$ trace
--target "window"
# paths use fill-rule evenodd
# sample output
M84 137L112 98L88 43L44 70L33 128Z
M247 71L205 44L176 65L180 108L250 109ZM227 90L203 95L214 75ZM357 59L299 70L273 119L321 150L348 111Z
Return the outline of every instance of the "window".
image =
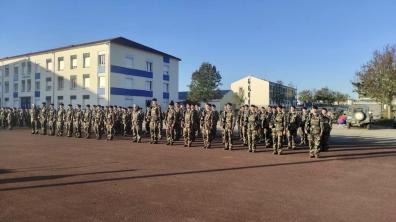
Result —
M73 107L78 104L76 104L77 99L76 95L71 95L70 98L70 103Z
M58 60L58 69L59 71L64 70L64 57L59 57Z
M19 67L18 66L14 66L14 75L18 75L19 73Z
M153 64L154 63L147 61L146 64L146 71L151 72L152 72L153 68L152 70L153 66L152 68Z
M50 70L52 70L52 59L46 59L46 67L47 71Z
M146 81L145 84L147 92L148 91L152 91L152 81Z
M9 83L10 82L6 81L4 83L4 89L5 93L9 93Z
M27 79L27 92L30 92L31 90L31 79Z
M105 88L105 77L103 76L99 76L98 79L98 87L101 88Z
M40 103L40 97L36 97L35 100L34 104L37 105L41 104Z
M36 63L35 66L35 73L40 73L40 67L38 63Z
M163 69L164 68L163 74L165 75L169 75L169 65L164 65Z
M77 87L77 76L76 75L72 75L71 77L70 75L70 85L71 89L76 89Z
M73 69L77 68L77 55L72 55L70 58L71 64L70 62L71 66L71 69Z
M98 66L104 66L105 64L105 54L101 53L98 55Z
M90 75L88 74L84 74L83 77L83 88L89 88L90 86Z
M58 77L57 86L58 84L58 90L63 90L64 88L64 77Z
M84 106L88 104L89 104L89 102L90 96L88 95L83 95L83 99L82 104Z
M6 65L5 68L5 77L9 77L9 65Z
M129 68L133 68L134 66L134 60L132 56L128 55L127 55L124 60L125 62L125 67Z
M15 107L19 107L19 100L17 97L15 100L14 98L13 105Z
M36 81L35 84L35 90L38 91L40 90L40 81Z
M18 92L18 83L14 83L14 92Z
M58 106L60 103L63 103L63 96L58 96L57 99Z
M31 74L32 69L32 65L30 61L28 61L27 64L27 73L30 74Z
M49 91L52 89L52 81L51 77L47 77L46 80L46 90Z
M46 96L45 98L47 106L48 105L52 103L51 96Z
M134 85L133 87L134 83L133 78L126 78L125 85L126 83L126 88L129 89L133 89Z
M83 56L83 67L86 68L90 67L90 54L88 53L84 53Z
M22 74L25 74L26 72L25 73L26 69L26 62L22 62Z
M21 92L25 92L26 88L26 84L25 80L22 80L21 83L22 86L20 87L22 87Z
M19 77L19 75L20 74L16 73L14 75L14 81L18 81Z
M163 88L164 92L168 93L169 91L169 83L165 83L163 84L164 88L164 90Z

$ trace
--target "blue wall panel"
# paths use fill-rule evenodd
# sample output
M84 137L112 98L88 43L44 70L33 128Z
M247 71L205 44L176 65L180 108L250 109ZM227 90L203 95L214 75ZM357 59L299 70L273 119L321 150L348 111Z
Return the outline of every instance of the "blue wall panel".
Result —
M133 96L150 97L154 96L152 91L141 90L135 89L127 89L123 88L111 87L110 89L110 93L113 95L118 95Z
M134 76L144 77L149 78L153 78L153 74L154 73L141 70L127 68L119 66L113 65L111 65L111 72L116 73L117 73Z

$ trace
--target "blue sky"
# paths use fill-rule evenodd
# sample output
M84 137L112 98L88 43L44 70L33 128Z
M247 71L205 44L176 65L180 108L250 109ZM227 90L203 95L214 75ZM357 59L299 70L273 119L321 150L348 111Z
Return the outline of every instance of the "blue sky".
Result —
M332 0L325 1L315 0L281 0L263 1L247 0L241 1L211 0L190 1L186 0L140 1L79 1L75 0L63 1L27 1L1 1L0 26L0 57L77 43L118 36L123 36L182 58L180 65L179 90L186 90L192 73L203 62L209 62L217 66L223 77L223 88L228 89L231 82L250 74L273 81L281 80L285 83L293 83L299 90L326 87L352 94L352 87L350 83L359 67L370 58L374 50L383 48L385 44L396 44L396 1Z

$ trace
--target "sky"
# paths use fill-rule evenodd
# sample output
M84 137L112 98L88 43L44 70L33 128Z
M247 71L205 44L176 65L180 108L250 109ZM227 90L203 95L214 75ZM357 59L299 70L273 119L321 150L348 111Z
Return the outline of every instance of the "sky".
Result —
M328 87L354 96L351 82L361 66L370 59L374 51L388 44L396 44L396 1L388 0L369 1L361 0L237 0L159 0L131 1L114 0L110 1L88 0L81 1L73 0L64 1L42 0L9 0L0 2L0 57L10 56L23 53L120 36L122 36L181 58L179 69L179 91L187 90L191 79L191 75L204 62L208 62L216 66L222 76L222 89L229 89L231 83L249 74L272 81L280 80L287 84L292 83L298 90Z

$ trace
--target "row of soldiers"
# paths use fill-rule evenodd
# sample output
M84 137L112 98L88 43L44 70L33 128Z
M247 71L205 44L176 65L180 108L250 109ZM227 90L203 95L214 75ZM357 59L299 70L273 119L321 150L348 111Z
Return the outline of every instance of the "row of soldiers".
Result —
M4 107L0 108L0 127L2 128L6 128L11 129L14 127L26 127L30 126L30 121L29 110L27 109L17 108Z
M234 133L237 128L239 137L243 144L248 147L248 152L255 152L257 144L261 143L266 147L272 147L274 154L282 155L285 145L291 149L295 149L299 137L301 146L308 143L310 150L310 157L319 157L319 152L327 150L331 127L331 119L325 108L318 112L318 108L314 105L309 112L305 107L299 113L293 105L288 111L282 106L264 108L251 105L240 106L239 112L235 112L231 103L225 104L223 112L218 112L213 104L206 103L202 110L199 105L186 103L184 107L180 104L171 102L166 112L162 112L157 100L153 99L144 112L139 106L125 108L112 106L92 106L88 105L82 110L80 104L73 108L70 104L66 109L62 103L57 110L52 103L47 107L45 103L39 108L33 105L28 114L30 118L33 134L44 134L61 136L63 135L89 138L93 133L98 140L104 135L109 140L113 139L115 134L127 136L131 134L134 142L141 142L143 131L143 124L147 134L150 134L150 143L158 143L162 136L162 131L165 127L166 145L173 145L175 140L180 140L183 136L184 146L190 147L197 137L202 137L204 148L209 149L220 127L222 134L222 141L225 150L232 150L235 137Z

